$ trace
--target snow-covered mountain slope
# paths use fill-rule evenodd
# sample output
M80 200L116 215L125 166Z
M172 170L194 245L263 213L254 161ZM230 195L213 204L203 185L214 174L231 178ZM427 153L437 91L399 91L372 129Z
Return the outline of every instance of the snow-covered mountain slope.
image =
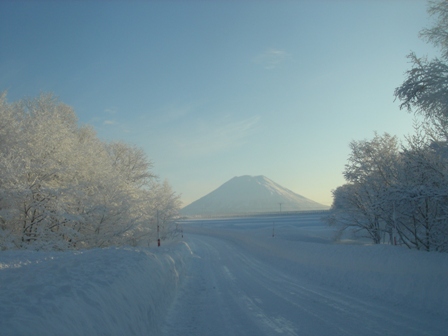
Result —
M288 211L323 210L328 209L328 206L323 205L301 196L263 176L247 176L235 177L225 183L215 190L205 196L185 207L180 212L181 214L187 216L240 214L245 213L258 213Z

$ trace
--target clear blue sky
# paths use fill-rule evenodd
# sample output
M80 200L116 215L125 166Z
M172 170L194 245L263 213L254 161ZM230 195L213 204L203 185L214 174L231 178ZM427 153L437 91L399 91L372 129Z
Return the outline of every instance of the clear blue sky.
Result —
M207 1L0 1L0 91L7 91L9 102L51 91L62 101L74 107L81 123L92 124L103 140L122 140L142 147L155 165L154 171L163 179L167 178L176 192L181 193L185 205L207 194L234 176L247 175L263 175L301 195L328 205L332 202L331 190L344 183L342 172L349 153L349 141L373 138L374 131L391 133L401 137L412 132L413 116L399 110L399 103L394 101L393 90L402 83L408 65L406 56L412 49L420 56L434 51L418 37L418 32L431 22L426 12L426 1L421 0Z

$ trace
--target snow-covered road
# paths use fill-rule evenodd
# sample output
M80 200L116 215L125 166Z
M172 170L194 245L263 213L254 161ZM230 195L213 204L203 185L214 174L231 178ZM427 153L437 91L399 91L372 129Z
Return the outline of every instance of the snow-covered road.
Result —
M185 221L179 224L184 228L184 239L163 242L161 247L140 248L128 247L59 252L53 251L0 251L0 336L23 336L142 335L169 336L238 335L251 336L274 335L417 335L446 336L448 327L448 254L413 251L403 247L385 245L337 244L330 239L333 230L320 220L320 214L303 214L292 216L266 216L219 220Z
M317 224L311 232L306 224L297 224L277 219L274 226L268 219L256 224L243 220L189 223L185 225L186 241L194 255L187 267L185 279L178 292L176 300L167 318L164 333L171 336L182 335L244 335L248 336L271 335L445 335L448 322L443 310L423 308L425 301L412 305L407 304L406 293L385 297L381 294L393 289L394 283L383 283L384 289L374 289L367 280L367 287L357 285L357 280L349 277L369 277L369 271L361 273L352 272L350 265L337 271L332 268L330 254L327 259L324 254L347 248L342 245L335 246L328 241ZM345 261L359 272L359 266L356 256ZM386 265L377 280L388 281L388 269ZM350 246L348 253L362 250L365 246ZM340 274L344 274L345 285L337 284ZM276 224L277 235L273 239L271 231ZM315 269L327 267L318 274ZM322 260L328 260L330 264L323 265ZM315 256L305 256L314 252ZM377 273L372 263L373 273ZM321 274L326 279L318 279Z

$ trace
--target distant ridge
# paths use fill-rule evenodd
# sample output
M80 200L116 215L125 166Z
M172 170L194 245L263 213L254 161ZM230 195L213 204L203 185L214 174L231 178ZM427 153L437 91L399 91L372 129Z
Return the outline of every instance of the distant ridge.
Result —
M229 215L253 213L266 213L294 211L325 210L329 207L310 200L283 187L264 176L246 176L234 177L213 191L201 198L180 210L180 214L186 216L206 216Z

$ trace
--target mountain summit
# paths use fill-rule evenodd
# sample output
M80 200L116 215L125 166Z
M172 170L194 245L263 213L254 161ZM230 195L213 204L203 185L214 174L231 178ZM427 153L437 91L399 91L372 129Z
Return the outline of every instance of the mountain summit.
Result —
M263 176L247 176L234 177L210 193L201 198L180 210L180 214L188 216L244 214L245 213L256 213L288 211L319 210L324 210L330 207L318 203L299 195Z

